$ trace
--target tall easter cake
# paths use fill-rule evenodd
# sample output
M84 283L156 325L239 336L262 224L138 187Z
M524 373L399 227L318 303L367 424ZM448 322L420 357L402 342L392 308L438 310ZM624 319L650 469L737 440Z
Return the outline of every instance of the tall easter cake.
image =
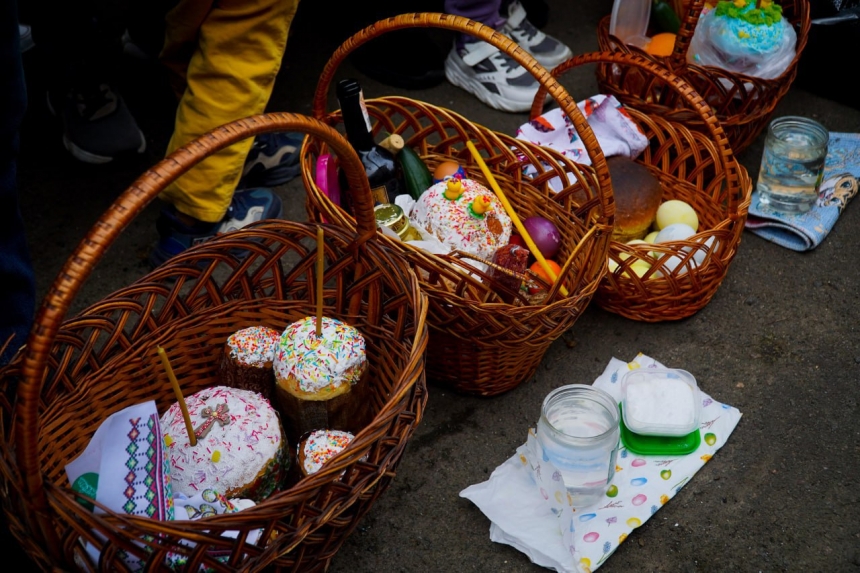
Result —
M355 414L361 407L361 398L354 396L354 389L361 387L360 381L367 369L366 342L360 331L354 327L334 318L322 317L321 337L316 335L316 317L310 316L291 323L281 334L274 358L275 388L276 403L284 421L288 439L294 444L306 432L323 427L353 427Z
M190 497L206 489L213 489L228 498L245 498L259 502L269 496L280 484L289 461L287 445L278 415L267 400L256 392L223 386L217 386L200 391L184 398L197 442L192 447L180 405L177 401L161 416L160 423L171 466L171 478L174 490Z
M303 477L315 473L321 469L324 464L341 451L354 439L354 435L349 432L334 430L315 430L308 435L300 443L297 449L298 467Z

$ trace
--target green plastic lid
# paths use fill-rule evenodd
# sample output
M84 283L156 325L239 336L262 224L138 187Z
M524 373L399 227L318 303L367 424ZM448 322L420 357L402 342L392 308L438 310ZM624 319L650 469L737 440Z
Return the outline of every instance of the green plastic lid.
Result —
M637 434L629 430L626 426L622 416L620 422L620 435L622 443L627 450L635 454L648 455L684 455L694 452L701 443L701 436L699 428L684 436L671 437L667 436L653 436ZM621 403L618 408L621 409Z

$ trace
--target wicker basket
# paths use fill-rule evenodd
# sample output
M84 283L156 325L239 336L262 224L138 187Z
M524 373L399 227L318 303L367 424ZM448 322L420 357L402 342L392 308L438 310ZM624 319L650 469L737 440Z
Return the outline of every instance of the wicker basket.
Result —
M322 571L361 518L390 483L408 441L422 417L427 398L423 356L427 345L426 301L411 270L400 257L378 244L369 188L355 152L335 130L311 118L286 113L252 117L223 126L181 148L140 177L101 218L66 263L42 305L27 344L0 373L3 388L0 467L3 483L3 509L11 531L28 555L44 570L129 570L121 555L126 552L149 570L162 570L169 551L188 558L187 571L256 571L265 567L293 571ZM170 182L210 154L242 139L272 131L301 131L323 141L338 154L348 173L359 218L358 232L325 226L324 315L343 319L359 328L366 339L369 364L368 421L349 446L319 472L285 487L249 510L192 521L156 521L109 511L97 515L84 508L68 485L63 467L84 449L100 422L117 410L153 399L162 413L175 399L156 353L157 344L165 348L186 395L217 384L220 353L229 334L242 327L260 324L282 329L292 321L315 313L316 225L281 221L263 222L217 238L185 252L127 288L115 292L70 320L63 319L70 302L105 251L131 219ZM102 555L98 564L88 558L81 542L90 541ZM262 528L264 543L248 544L248 533ZM235 539L220 535L230 530L239 532Z
M428 325L430 329L428 380L465 394L492 396L511 390L533 375L550 344L574 324L591 299L605 270L609 235L614 221L614 204L608 184L608 168L591 129L574 102L548 72L514 42L489 27L452 14L406 14L381 21L352 36L337 49L325 67L316 90L313 115L336 126L341 120L340 112L326 112L327 93L336 70L352 50L388 31L414 27L433 27L468 33L497 47L528 69L569 114L591 157L593 167L581 167L552 152L477 125L450 110L400 96L366 100L377 141L381 132L398 133L432 169L442 161L453 160L464 166L469 177L487 183L465 145L471 139L520 218L541 214L559 227L563 244L556 257L568 296L562 295L557 282L542 304L506 303L497 295L498 284L466 260L451 255L438 256L386 236L384 242L400 251L418 273L422 289L429 296ZM309 192L308 214L352 228L355 220L319 190L312 176L316 158L326 150L324 145L309 138L302 151L303 176ZM549 182L557 177L570 182L560 195L566 199L556 202ZM529 165L537 172L528 176L522 171Z
M636 161L647 167L659 180L663 189L663 201L677 199L687 202L697 211L700 231L688 239L660 245L628 245L612 240L610 244L609 257L617 267L605 275L595 296L595 303L607 310L635 320L653 322L682 319L692 315L708 304L723 280L739 246L750 203L752 184L746 169L738 163L713 110L687 82L651 60L640 55L620 52L597 52L576 56L554 68L552 74L557 77L573 67L587 64L618 65L650 75L674 92L687 108L696 110L706 133L691 131L683 125L627 107L627 112L649 140L649 145ZM538 92L530 116L539 116L543 107L543 94ZM650 264L650 269L640 277L632 267L638 260Z
M668 57L651 56L638 48L629 46L609 33L610 15L600 20L597 32L599 50L609 52L636 53L670 70L688 82L714 110L734 152L739 153L748 147L766 127L777 105L788 91L797 74L799 60L807 42L810 26L810 8L808 0L779 0L785 17L797 33L796 55L781 76L771 79L765 79L731 72L712 66L701 66L687 63L687 53L705 0L692 0L683 14L673 53ZM621 102L649 115L658 115L682 122L692 129L705 132L706 128L698 114L684 107L676 92L666 88L665 84L646 71L618 66L600 65L595 72L601 92L614 94Z

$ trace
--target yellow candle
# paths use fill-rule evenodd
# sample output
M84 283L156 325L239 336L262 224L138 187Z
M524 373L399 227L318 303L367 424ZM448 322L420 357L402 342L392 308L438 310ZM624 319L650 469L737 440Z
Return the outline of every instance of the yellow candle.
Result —
M162 347L158 345L157 351L161 359L164 368L167 373L170 382L180 407L185 423L191 446L196 446L197 441L184 397L166 353Z
M558 280L558 276L549 265L527 231L496 181L477 149L471 141L466 141L466 145L481 169L485 177L500 201L531 252L535 257L540 266L554 282ZM559 291L565 296L569 295L567 289L562 284Z
M317 297L316 312L316 335L318 339L322 337L323 299L323 284L324 262L324 231L321 226L317 228L317 235L316 284L316 293Z

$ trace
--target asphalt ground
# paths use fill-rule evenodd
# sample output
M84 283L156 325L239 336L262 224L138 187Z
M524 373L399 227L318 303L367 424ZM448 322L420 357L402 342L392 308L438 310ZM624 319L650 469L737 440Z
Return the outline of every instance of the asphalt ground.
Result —
M589 306L570 331L552 345L534 379L497 398L466 397L432 385L423 421L409 443L395 480L330 562L333 573L470 571L541 572L514 548L490 542L488 519L459 492L484 480L516 450L538 418L541 402L551 389L570 383L591 384L613 357L631 361L639 352L696 375L699 386L716 400L738 408L743 416L727 443L677 495L631 535L599 569L607 573L634 571L860 571L858 380L860 376L857 239L860 234L860 207L850 204L826 240L812 252L794 252L745 232L737 255L716 295L704 309L683 321L640 323ZM19 184L41 299L70 253L112 201L144 170L162 158L171 130L175 103L156 63L128 59L121 85L128 103L148 137L147 153L102 166L84 165L71 158L61 144L61 127L44 106L45 64L38 49L24 55L31 104L22 131ZM312 93L325 62L344 37L329 4L306 2L299 10L269 110L310 114ZM116 241L76 297L70 316L147 273L146 253L154 241L158 202L151 204ZM372 81L346 63L337 77L353 75L362 81L367 97L398 94L453 109L479 124L512 135L527 115L496 112L447 82L426 90L401 90ZM805 90L795 85L778 105L775 114L811 116L832 131L860 132L860 96L826 99L813 81ZM551 1L546 31L567 43L576 54L596 50L596 22L612 9L608 0L582 0L578 2ZM562 83L579 100L597 93L592 69L566 75ZM291 218L304 219L303 185L297 180L278 188ZM763 134L738 158L756 180L764 141ZM447 52L452 37L443 31L429 35L436 48ZM830 59L808 63L813 70L830 63ZM15 555L15 542L7 539L5 551ZM426 46L404 46L404 50L423 50Z

